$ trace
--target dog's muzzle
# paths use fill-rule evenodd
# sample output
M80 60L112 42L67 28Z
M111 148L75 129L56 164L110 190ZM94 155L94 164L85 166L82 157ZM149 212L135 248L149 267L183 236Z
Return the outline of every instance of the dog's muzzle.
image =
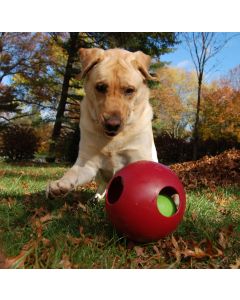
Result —
M115 136L119 131L121 127L121 122L122 124L120 117L116 115L108 116L110 115L104 115L103 118L103 125L105 133L109 136Z

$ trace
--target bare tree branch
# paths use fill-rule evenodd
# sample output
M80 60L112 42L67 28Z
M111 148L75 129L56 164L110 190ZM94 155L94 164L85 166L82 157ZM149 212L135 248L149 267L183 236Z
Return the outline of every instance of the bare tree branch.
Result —
M204 77L206 73L206 67L210 60L218 54L224 47L233 36L226 39L221 40L218 35L218 33L205 32L199 33L194 32L192 33L186 33L183 35L196 71L198 82L197 102L196 109L196 115L193 133L194 144L193 159L197 159L198 146L199 134L199 118L201 107L201 100L202 84Z
M25 117L28 117L36 114L36 112L33 113L27 114L16 115L18 116L16 116L11 118L7 118L3 116L0 116L0 118L1 118L9 122L10 122L17 119Z

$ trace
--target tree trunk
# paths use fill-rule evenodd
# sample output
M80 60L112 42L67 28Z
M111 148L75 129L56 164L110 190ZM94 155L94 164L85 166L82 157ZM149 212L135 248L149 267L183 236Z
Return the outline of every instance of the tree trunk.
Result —
M202 82L202 78L203 74L201 72L198 79L198 87L197 100L197 104L196 117L194 126L193 141L193 160L197 160L198 156L199 138L199 116L200 112L201 96Z
M59 104L58 104L56 117L50 143L48 157L48 161L50 162L54 162L56 157L56 143L60 135L61 131L64 114L68 96L69 83L73 73L73 65L76 54L78 49L77 44L78 46L78 33L70 33L70 38L68 48L68 57L64 76L61 94Z

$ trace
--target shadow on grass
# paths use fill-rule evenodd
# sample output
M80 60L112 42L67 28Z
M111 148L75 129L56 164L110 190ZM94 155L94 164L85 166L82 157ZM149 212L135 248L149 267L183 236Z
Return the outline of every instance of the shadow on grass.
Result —
M4 199L0 203L0 241L2 245L3 251L8 256L12 256L17 255L27 241L37 237L36 226L36 222L40 221L42 225L42 233L44 237L51 240L52 242L57 243L60 236L63 238L69 235L75 238L79 238L82 234L87 237L93 239L99 239L100 236L107 241L111 239L114 230L110 225L105 214L105 210L104 203L94 203L89 199L93 197L93 193L88 191L82 192L75 192L65 198L46 199L45 192L42 191L37 193L32 193L29 195L18 195L14 196L12 193L6 194Z
M18 172L9 170L5 170L3 175L5 179L6 178L13 178L13 180L17 176L21 177L22 180L29 180L29 179L37 181L45 181L57 179L59 178L59 175L54 175L50 174L46 175L34 174L36 173L30 174L24 174L20 171Z
M67 168L71 166L73 164L65 163L52 163L42 162L24 161L9 161L5 160L7 161L2 161L2 163L13 167L15 168L26 167L34 167L39 168L37 167L52 168L56 168L60 167Z
M109 233L112 234L112 230L109 231L109 223L106 216L104 202L94 203L91 199L95 193L91 191L87 190L86 191L76 192L72 193L64 198L46 199L45 191L23 195L21 195L16 192L4 192L4 201L0 201L0 229L5 230L14 230L15 226L30 226L34 218L40 218L48 214L54 215L47 226L51 227L51 223L58 227L57 231L68 232L79 237L79 228L83 227L86 234L91 235L103 234L110 238ZM210 203L205 207L200 202L198 207L192 202L188 203L184 218L177 230L176 233L185 237L190 237L197 240L201 240L205 238L213 239L217 238L219 231L223 228L231 226L237 229L240 227L240 219L236 217L228 210L222 212ZM236 195L240 191L232 189L229 193Z
M229 255L229 259L234 256L235 257L240 255L240 204L238 200L239 193L240 191L238 187L234 187L224 188L220 187L213 193L208 191L210 198L206 197L206 189L188 193L188 197L187 206L183 222L179 226L175 233L178 236L191 241L198 243L202 241L209 241L214 246L218 248L220 247L226 255ZM228 199L228 203L224 201Z
M71 261L76 263L79 267L97 267L112 266L119 259L119 266L131 266L131 262L127 262L127 257L134 260L136 255L134 248L128 249L128 245L129 241L117 234L109 222L106 216L104 202L98 203L94 203L90 200L94 194L94 191L88 190L72 193L65 198L46 199L44 191L23 195L19 194L14 196L12 192L4 192L5 199L0 201L0 243L6 256L13 256L18 255L25 245L31 240L38 240L41 235L41 242L38 247L38 252L34 257L34 263L31 260L33 256L29 256L29 261L25 264L30 268L31 266L38 267L36 260L39 254L39 261L43 262L42 267L58 267L63 258L67 252L70 257ZM210 239L213 245L218 243L219 233L222 229L231 226L234 233L240 232L240 219L235 217L232 213L220 212L218 208L206 199L202 201L193 193L188 203L184 219L174 234L177 237L182 237L184 241L191 241L199 242L205 239ZM239 242L236 237L229 254L230 259L233 254L240 255ZM229 189L227 193L233 195L238 195L239 189ZM151 247L151 243L149 246L134 243L133 245L137 245L141 247ZM172 247L167 249L171 253ZM166 240L172 239L167 237ZM170 262L175 258L171 258ZM153 252L149 257L155 253Z

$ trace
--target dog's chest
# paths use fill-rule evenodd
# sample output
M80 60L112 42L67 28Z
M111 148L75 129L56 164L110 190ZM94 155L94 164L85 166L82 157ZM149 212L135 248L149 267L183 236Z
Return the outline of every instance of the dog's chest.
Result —
M119 151L107 149L105 149L102 154L102 169L111 171L113 174L117 171L123 167L128 164L128 160L127 156L123 153Z

